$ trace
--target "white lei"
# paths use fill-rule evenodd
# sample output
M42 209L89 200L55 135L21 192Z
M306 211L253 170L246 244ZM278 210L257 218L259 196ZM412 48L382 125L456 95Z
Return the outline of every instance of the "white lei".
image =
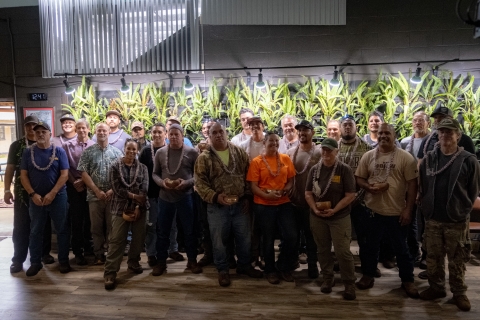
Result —
M139 172L140 165L139 164L137 159L135 159L133 165L136 165L136 169L135 174L133 178L131 183L127 183L124 178L123 174L123 170L122 167L126 167L126 165L120 158L119 162L120 160L119 172L122 183L128 188L132 187L135 183L137 179Z
M118 136L113 142L109 142L110 145L112 145L116 143L121 137L123 132L123 129L120 129L120 132Z
M172 176L176 174L179 171L182 164L183 159L185 150L185 146L183 145L182 145L180 158L177 167L173 173L169 171L169 155L170 145L169 145L167 150L166 157L166 170L168 174Z
M50 158L50 161L46 167L39 167L36 163L34 157L34 148L37 147L37 143L35 143L31 145L30 149L31 156L31 160L33 165L36 169L41 171L45 171L49 169L53 163L55 159L56 153L56 149L55 145L52 145L52 150L53 148L52 155Z
M390 175L391 169L391 167L393 163L395 154L396 154L397 148L395 145L393 151L391 151L391 155L389 163L387 165L385 178L381 180L380 179L380 175L376 175L377 170L376 170L378 154L379 154L379 148L377 147L375 148L374 155L374 162L373 164L374 168L374 172L373 176L378 179L376 179L378 183L385 183Z
M324 197L328 191L336 171L337 166L339 161L336 157L332 172L328 180L328 182L323 192L319 184L319 182L321 171L323 165L323 161L321 159L319 166L314 170L313 175L313 189L312 191L318 199L320 199Z
M464 149L463 147L458 147L457 145L457 151L453 156L448 163L447 163L440 169L436 171L433 171L429 166L428 156L426 162L426 171L427 175L432 176L439 174L445 170L452 165L454 161L458 156ZM433 150L429 151L427 155L432 154L437 150L435 149L439 149L439 143L438 141L435 145Z
M305 163L304 168L300 171L298 171L295 169L297 175L300 175L304 173L307 169L313 155L315 150L315 146L312 142L311 147L311 149L310 149L308 158L306 162ZM296 149L293 155L293 159L292 160L295 165L296 161L296 158L300 147L300 143L296 148Z

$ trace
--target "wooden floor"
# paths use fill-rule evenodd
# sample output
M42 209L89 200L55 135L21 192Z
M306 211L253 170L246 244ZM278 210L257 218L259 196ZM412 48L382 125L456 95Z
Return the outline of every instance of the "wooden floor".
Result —
M27 278L23 272L12 275L8 271L13 251L11 237L0 237L0 319L154 319L158 318L173 319L320 319L354 319L358 318L381 319L427 319L480 318L480 261L476 258L469 264L467 272L468 294L472 304L472 310L466 313L458 311L455 305L448 303L451 295L433 302L409 299L400 288L400 283L396 269L388 270L380 267L383 275L369 291L357 291L357 301L344 301L341 296L342 287L339 273L336 277L338 283L331 294L322 294L319 289L320 280L312 280L307 277L306 265L302 265L294 274L296 281L292 283L283 282L279 285L271 285L264 279L253 279L235 274L235 270L231 271L232 286L225 288L218 286L216 270L212 267L206 267L203 274L194 275L184 269L187 262L169 262L166 275L154 278L143 254L141 262L145 270L140 276L127 271L125 260L119 273L117 289L108 293L103 287L103 271L101 266L76 266L72 258L73 271L67 274L59 274L57 263L45 266L36 277ZM415 278L420 290L428 286L426 281ZM355 255L359 249L352 243L352 251ZM28 263L24 263L24 270L28 269ZM416 276L421 270L415 269Z

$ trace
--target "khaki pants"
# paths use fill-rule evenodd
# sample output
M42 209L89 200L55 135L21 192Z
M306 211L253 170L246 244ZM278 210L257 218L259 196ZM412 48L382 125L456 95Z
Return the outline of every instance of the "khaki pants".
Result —
M446 291L445 282L445 254L448 259L449 281L451 292L455 295L464 295L468 287L465 283L465 263L470 260L471 244L469 237L469 220L464 222L456 223L439 222L434 220L428 220L425 225L424 244L427 250L427 259L426 257L428 279L430 286L437 291Z
M333 266L334 268L334 256L331 250L332 244L340 267L342 280L344 284L353 284L356 279L354 272L354 259L350 250L351 232L351 220L350 216L335 220L328 220L310 215L310 227L317 247L318 255L318 260L320 264L322 276L324 280L333 279L334 275Z

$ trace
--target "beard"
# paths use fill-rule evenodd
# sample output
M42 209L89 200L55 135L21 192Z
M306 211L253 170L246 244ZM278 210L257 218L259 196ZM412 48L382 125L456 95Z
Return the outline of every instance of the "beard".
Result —
M354 139L356 135L354 134L342 134L341 136L343 140L350 140Z

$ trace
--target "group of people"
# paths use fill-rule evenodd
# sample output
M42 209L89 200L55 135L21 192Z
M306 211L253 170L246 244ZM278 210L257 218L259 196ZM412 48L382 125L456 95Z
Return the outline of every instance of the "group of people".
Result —
M466 295L465 264L470 256L469 221L473 205L480 192L480 169L471 139L462 133L449 108L439 105L431 115L435 120L430 131L430 117L422 111L415 113L413 119L414 134L398 143L394 126L384 122L381 113L375 112L369 116L369 134L362 139L358 136L354 116L348 115L328 123L327 136L318 146L313 142L314 128L310 122L286 114L281 121L283 137L265 131L263 120L248 109L242 109L239 114L243 131L229 141L225 127L210 119L201 127L205 139L193 148L177 118L169 118L166 125L158 123L150 128L152 141L144 140L145 130L141 122L132 123L133 139L120 129L120 114L114 110L107 111L106 122L98 124L90 141L88 122L64 115L61 119L63 134L52 139L50 127L33 116L24 119L25 136L11 145L5 181L5 202L13 200L10 186L15 173L14 231L13 238L15 251L10 272L21 272L29 249L31 264L26 276L36 276L49 254L50 232L50 217L57 233L60 273L71 271L68 257L70 244L78 265L87 264L84 253L93 250L96 264L105 264L105 289L113 289L128 240L129 246L127 264L130 271L141 274L140 253L145 249L153 276L160 276L167 271L167 259L184 260L175 248L178 222L185 246L188 270L196 274L213 261L218 271L219 286L230 286L229 268L253 278L265 277L270 284L294 281L293 272L301 262L308 264L308 276L313 279L322 276L321 292L329 294L335 284L334 270L338 266L344 287L343 296L348 301L356 298L356 289L370 289L381 274L377 267L380 253L384 250L396 259L402 287L409 297L430 300L446 296L444 257L448 257L449 279L454 301L461 310L470 310L470 304ZM414 261L421 256L419 242L422 238L429 288L419 294L414 282ZM352 234L357 237L363 277L356 283L354 259L350 249ZM205 251L201 260L197 261L199 238ZM280 239L280 253L275 260L275 239ZM389 249L381 249L386 242Z

